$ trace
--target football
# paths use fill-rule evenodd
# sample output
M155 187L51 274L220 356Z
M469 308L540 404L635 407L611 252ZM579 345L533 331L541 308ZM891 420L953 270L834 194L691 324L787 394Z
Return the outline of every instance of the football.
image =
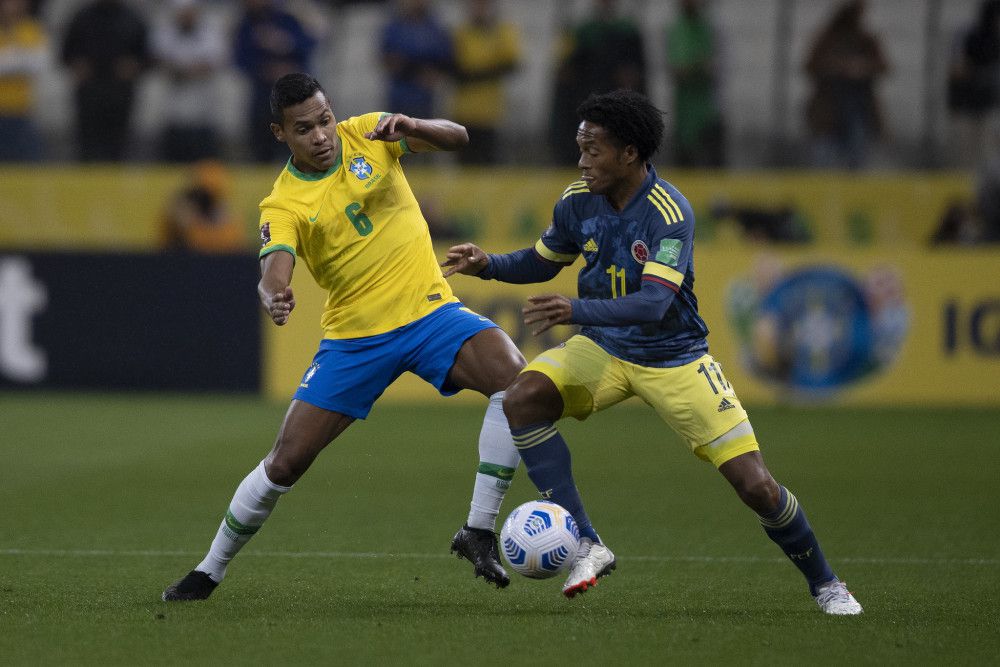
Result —
M504 523L500 535L500 543L505 559L512 569L525 577L540 579L552 577L567 569L573 563L579 544L579 529L571 514L564 508L554 503L541 501L530 501L514 509Z

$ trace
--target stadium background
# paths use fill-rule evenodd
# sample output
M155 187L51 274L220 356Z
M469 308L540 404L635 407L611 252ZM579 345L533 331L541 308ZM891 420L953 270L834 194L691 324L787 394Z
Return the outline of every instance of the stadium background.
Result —
M972 540L981 526L967 515L973 506L994 529L997 501L995 435L1000 417L1000 255L998 246L940 247L929 242L951 204L973 199L979 173L948 163L949 134L943 92L950 44L980 6L975 0L870 0L867 23L881 36L892 69L879 86L889 130L866 171L816 171L807 166L803 109L809 85L800 64L819 25L839 3L829 0L713 0L707 7L724 37L722 90L730 168L712 171L675 170L664 154L657 169L691 199L698 221L697 288L713 351L746 403L771 433L774 459L800 476L839 553L872 554L895 553L968 596L996 594L997 543ZM299 307L287 328L268 327L256 303L256 207L280 167L248 164L239 146L246 123L246 85L234 71L220 73L217 127L226 149L230 204L244 228L248 252L236 256L162 251L162 217L170 199L191 178L191 167L156 163L153 148L167 98L155 69L141 83L127 162L86 166L72 161L72 99L68 77L52 57L39 77L36 116L50 150L48 161L0 167L0 419L4 453L17 460L3 504L15 508L9 531L0 534L7 612L30 603L9 574L20 569L40 585L58 568L68 587L74 580L61 564L44 565L44 551L108 548L107 567L120 566L114 550L171 549L172 543L107 509L108 521L79 514L71 545L49 532L43 512L65 511L75 494L53 493L42 470L60 469L72 485L108 473L136 475L127 500L153 507L177 491L152 479L171 476L185 457L204 457L219 468L194 475L187 512L174 526L187 551L168 565L149 561L128 571L152 588L173 577L209 536L230 487L269 443L281 411L315 350L322 297L303 270L294 278ZM569 165L554 165L544 152L558 34L564 25L585 15L591 2L503 2L503 13L522 28L524 65L510 78L501 165L465 168L443 155L405 168L433 227L498 252L525 247L544 229L555 197L578 173ZM385 84L373 36L388 15L389 3L288 3L325 27L313 64L340 118L382 107ZM953 659L955 645L939 638L962 623L964 660L985 659L996 642L996 612L974 603L959 615L962 598L940 603L933 631L939 642L923 643L901 629L861 635L872 656ZM446 404L411 376L389 390L372 419L417 425L427 407L431 432L362 432L436 441L453 413L472 434L482 400L464 395ZM22 639L0 631L0 639L20 663L43 657L75 662L74 641L104 656L96 640L118 617L105 611L76 634L44 648L47 623L63 611L26 612ZM497 319L530 357L558 338L533 339L518 322L521 300L538 288L489 284L459 276L451 284L468 305ZM625 0L621 9L640 20L646 35L650 95L668 110L672 94L662 52L662 26L677 12L674 1ZM808 239L801 243L771 243L750 239L736 217L719 213L733 208L791 218ZM658 434L653 413L637 409L616 420L591 420L571 436L603 443L626 433ZM337 530L309 534L305 548L377 551L395 535L363 517L344 521L372 537L337 544ZM836 525L839 511L863 517L871 508L841 491L848 474L866 496L894 506L890 516ZM375 453L345 454L363 495L385 493L363 465L394 451L380 441ZM599 501L620 509L645 501L609 491L632 480L583 474ZM40 13L55 42L80 0L41 2ZM406 514L412 526L404 531L414 551L440 547L421 533L443 530ZM946 510L957 518L930 547L920 539L930 515ZM427 456L455 480L457 503L464 504L468 466L448 473L453 457L437 452ZM657 546L624 518L619 532L638 554ZM904 534L895 548L854 534L867 530ZM167 451L174 432L214 451ZM433 4L448 23L460 19L463 3L443 0ZM933 470L925 462L961 453L975 462ZM275 527L260 543L273 549L298 535ZM231 23L238 3L215 1L204 6ZM871 438L911 452L909 463L867 444ZM834 655L851 656L852 629L840 629ZM892 595L868 583L868 599L891 608ZM838 443L840 452L807 443L803 432ZM575 270L569 269L550 288L570 293ZM203 442L185 427L185 417L217 438ZM706 552L740 550L746 546L708 540ZM152 18L162 4L134 1L129 4ZM702 527L681 522L677 533L703 539ZM120 469L136 446L147 459ZM575 447L581 466L604 464ZM936 484L971 490L964 500ZM531 608L532 600L519 597L513 615ZM258 627L236 614L220 622ZM758 659L789 656L761 647ZM725 576L693 567L692 578ZM357 435L341 446L359 448L367 436ZM448 86L441 89L441 115L447 115ZM66 500L57 508L44 501L47 494ZM909 572L894 585L917 585ZM951 562L949 578L937 571L943 561ZM329 463L316 476L339 474ZM85 494L99 509L108 500ZM796 451L811 455L795 468ZM571 621L552 621L572 633Z
M699 220L698 279L702 307L712 330L711 346L750 403L800 399L857 403L998 403L1000 392L988 391L1000 365L999 263L989 247L946 249L929 244L950 205L974 197L976 172L947 167L948 129L942 94L950 44L974 15L978 3L888 0L869 3L867 22L882 39L891 70L879 86L889 138L879 143L870 168L862 172L826 173L805 169L807 151L802 109L809 85L801 64L813 35L837 2L718 1L707 4L721 42L721 86L730 168L721 172L691 172L660 164L661 172L690 197ZM72 164L72 97L67 74L53 57L38 78L36 113L53 161L1 168L0 247L8 266L23 251L42 252L157 253L162 241L161 221L170 198L190 178L188 169L150 161L165 105L163 75L152 68L140 83L127 164L84 166ZM494 168L460 168L447 156L407 168L435 232L482 242L488 249L509 250L529 244L546 225L554 194L575 177L573 169L544 160L554 64L562 27L587 15L591 2L505 3L502 14L522 29L524 64L508 80L501 166ZM808 354L827 354L827 378L794 381L768 365L781 353L762 331L768 324L747 325L761 313L736 313L739 282L754 279L761 299L793 270L822 265L840 269L859 291L881 288L897 301L894 339L866 372L846 367L866 363L843 345L874 348L876 335ZM321 38L314 57L314 69L327 84L341 117L383 105L385 85L372 39L391 8L385 3L292 3L288 5L313 21ZM201 338L229 350L227 337L260 342L260 375L240 367L253 359L233 356L228 370L212 366L219 388L233 388L236 373L247 388L277 399L287 395L312 352L319 297L299 274L300 312L290 328L239 333L224 325ZM216 124L228 147L232 207L245 227L248 245L255 237L256 205L277 170L240 161L239 144L246 122L246 88L235 69L223 69L217 76L223 96ZM151 388L182 387L183 379L165 380L153 367L188 376L192 389L213 385L181 365L123 355L104 363L100 378L87 377L86 369L17 369L27 361L0 364L0 382L15 387L101 386L112 374L126 380L118 386L141 386L136 370ZM671 108L671 89L662 50L664 25L677 11L673 2L621 2L622 13L643 18L650 94L663 108ZM39 277L51 307L8 308L6 358L21 355L24 322L55 331L87 324L70 312L54 312L60 283L92 280L57 273ZM457 278L453 287L473 306L496 313L529 355L541 348L518 326L516 297L532 290L493 290L475 280ZM750 210L763 215L790 215L808 242L776 245L750 240L733 216L718 215L721 208ZM42 3L39 14L49 27L54 51L62 28L82 2ZM238 17L239 3L207 2L203 10L230 24ZM459 23L464 12L461 2L439 2L432 5L447 23ZM429 398L417 383L405 381L389 398ZM194 332L159 326L163 342L189 340ZM245 294L251 269L220 282ZM169 7L135 1L131 5L152 20ZM182 296L150 285L145 303ZM12 284L34 273L21 262L19 271L0 272ZM33 349L37 360L68 358L55 350ZM437 105L446 116L450 89L443 83ZM199 359L220 357L210 346L188 368L203 368ZM860 312L873 321L859 326L875 330L877 314ZM569 290L571 270L554 285ZM788 328L798 315L780 312ZM125 329L108 324L107 339Z

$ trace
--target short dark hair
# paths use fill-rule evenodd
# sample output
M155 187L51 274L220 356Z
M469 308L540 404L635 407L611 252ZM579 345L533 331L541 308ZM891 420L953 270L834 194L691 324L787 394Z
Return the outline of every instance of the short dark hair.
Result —
M623 147L630 145L636 146L639 158L644 162L648 161L658 150L662 141L664 132L663 112L656 107L642 94L632 90L620 89L607 93L590 95L577 109L577 113L581 120L591 122L604 128L612 138Z
M280 126L283 122L283 109L301 103L314 95L317 91L325 93L320 83L312 76L306 73L296 72L282 76L273 84L270 95L270 110L273 121Z

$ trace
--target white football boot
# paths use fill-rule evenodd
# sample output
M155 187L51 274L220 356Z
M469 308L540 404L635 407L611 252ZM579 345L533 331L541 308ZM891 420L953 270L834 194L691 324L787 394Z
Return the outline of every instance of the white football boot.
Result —
M563 588L563 594L569 598L586 591L597 584L597 579L608 574L616 568L616 560L614 554L603 544L593 542L590 538L583 537L580 542L576 557Z
M833 615L857 615L863 613L863 608L848 590L844 581L834 580L819 587L814 598L819 606L825 613Z

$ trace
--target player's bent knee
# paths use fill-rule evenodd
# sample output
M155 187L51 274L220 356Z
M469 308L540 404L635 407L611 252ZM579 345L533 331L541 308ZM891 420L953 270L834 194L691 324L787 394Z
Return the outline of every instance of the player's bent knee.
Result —
M273 458L265 463L265 472L268 480L274 484L281 486L292 486L297 481L298 477L292 474L291 470L286 465L276 462Z
M562 398L549 380L540 374L529 372L518 376L505 393L503 404L504 411L511 425L515 427L528 425L545 421L556 421L562 414Z
M312 460L299 460L294 457L278 454L272 454L265 462L265 471L269 480L273 483L280 486L292 486L307 470Z
M737 493L741 499L746 505L759 514L766 514L777 509L779 498L779 487L773 478L768 475L748 480L743 480L740 484L734 485Z

